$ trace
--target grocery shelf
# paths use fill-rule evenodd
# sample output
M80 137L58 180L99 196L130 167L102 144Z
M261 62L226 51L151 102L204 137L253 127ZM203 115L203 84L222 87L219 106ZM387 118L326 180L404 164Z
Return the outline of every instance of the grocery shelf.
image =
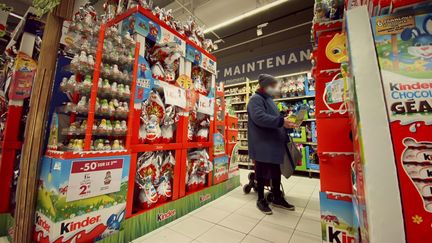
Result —
M295 143L307 145L317 146L317 143L313 142L295 142Z
M228 88L239 86L246 85L246 82L242 82L240 83L239 83L227 85L224 86L225 89Z
M231 105L246 104L246 102L231 102Z
M242 122L247 122L249 120L240 120L240 119L237 121Z
M243 92L241 93L229 94L225 94L225 97L235 96L240 95L244 95L249 94L247 92Z
M245 113L248 111L246 110L240 110L236 111L233 112L237 113Z

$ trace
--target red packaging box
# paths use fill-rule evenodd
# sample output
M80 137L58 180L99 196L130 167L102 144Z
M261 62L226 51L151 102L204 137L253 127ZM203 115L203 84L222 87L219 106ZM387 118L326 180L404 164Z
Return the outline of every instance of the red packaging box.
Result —
M238 129L238 118L235 116L226 115L225 119L226 123L226 127L229 129Z
M334 32L328 32L321 34L318 38L318 42L317 55L316 59L317 63L316 66L317 70L339 69L340 69L340 63L336 63L330 60L329 59L326 54L326 48L328 44L333 38L335 34L340 32L336 32L332 31Z
M329 107L327 107L324 101L324 95L327 84L333 80L338 78L334 77L341 73L337 70L332 71L324 71L320 73L316 79L316 118L342 118L348 117L348 111L342 114L338 112L330 112L330 108L336 111L340 109L343 103L341 102L337 103L329 104L328 103ZM342 107L342 110L347 109Z
M390 11L391 13L395 13L413 9L414 8L430 6L432 5L431 1L425 0L392 0Z
M238 134L238 130L231 129L227 129L226 134L227 134L226 137L227 142L233 142L237 141Z
M390 10L391 0L380 0L379 5L379 15L384 15L389 14Z
M351 168L351 165L354 160L354 155L335 155L325 154L319 153L320 169L320 179L321 191L329 191L347 194L352 194Z
M317 147L318 153L330 153L334 152L341 153L348 153L353 152L353 144L352 139L351 126L349 118L338 118L326 119L320 118L322 119L317 119L317 126L318 148Z

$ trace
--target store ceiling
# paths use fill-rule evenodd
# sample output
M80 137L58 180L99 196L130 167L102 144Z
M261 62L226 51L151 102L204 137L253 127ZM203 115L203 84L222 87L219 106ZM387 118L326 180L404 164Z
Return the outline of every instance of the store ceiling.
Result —
M283 41L292 38L294 43L300 43L304 42L308 43L312 17L313 17L313 0L288 0L282 4L222 28L215 30L214 33L208 33L206 37L216 40L220 38L224 41L218 44L218 50L213 53L224 62L236 62L235 54L244 51L251 51L260 47ZM211 27L259 7L275 1L276 0L168 0L155 0L154 4L169 9L173 9L174 16L179 19L184 20L192 13L195 15L199 22L207 27ZM263 28L263 36L257 39L257 26L264 23L268 23L267 27ZM283 47L273 46L273 50ZM299 38L299 36L305 36L308 38Z
M313 0L289 0L277 6L222 28L216 30L212 33L208 33L206 37L216 40L221 39L224 41L218 44L219 49L213 53L224 62L236 62L236 53L250 51L267 46L268 52L282 48L280 45L295 43L307 42L307 38L300 38L300 36L307 36L310 31L310 22L313 16ZM277 0L154 0L154 5L169 9L173 9L173 13L176 18L182 20L186 20L192 13L200 24L204 25L208 28L270 3ZM32 0L6 0L6 3L14 8L15 13L22 16L31 4ZM256 32L258 24L268 23L268 26L263 29L263 35L259 39ZM13 28L20 19L14 18L9 18L11 22L9 27ZM91 0L96 2L96 8L100 10L104 0ZM292 39L294 41L286 41Z

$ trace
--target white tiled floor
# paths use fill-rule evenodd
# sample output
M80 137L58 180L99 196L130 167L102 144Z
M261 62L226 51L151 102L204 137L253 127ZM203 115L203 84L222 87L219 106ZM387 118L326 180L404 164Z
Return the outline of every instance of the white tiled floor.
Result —
M295 176L287 180L283 179L282 183L286 193L288 201L297 206L296 211L292 212L277 208L273 208L273 215L265 215L258 211L255 205L256 201L256 193L244 194L241 187L177 220L134 241L134 243L168 243L173 242L180 243L184 242L203 243L266 243L271 242L280 243L321 243L321 234L319 204L319 180ZM247 183L248 170L241 170L241 179L242 185Z

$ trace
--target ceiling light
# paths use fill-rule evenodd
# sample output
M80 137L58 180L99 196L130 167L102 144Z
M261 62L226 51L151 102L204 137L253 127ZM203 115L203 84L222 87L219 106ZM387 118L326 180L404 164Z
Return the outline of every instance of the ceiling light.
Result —
M263 35L263 31L262 28L257 28L257 36L259 36Z
M216 25L208 28L204 31L204 33L208 33L229 25L249 17L251 16L267 10L271 8L279 5L288 1L289 0L277 0L273 2L255 9L240 15L234 18L230 19L226 21Z
M8 14L14 17L19 19L23 19L23 17L19 15L12 12L11 12Z

